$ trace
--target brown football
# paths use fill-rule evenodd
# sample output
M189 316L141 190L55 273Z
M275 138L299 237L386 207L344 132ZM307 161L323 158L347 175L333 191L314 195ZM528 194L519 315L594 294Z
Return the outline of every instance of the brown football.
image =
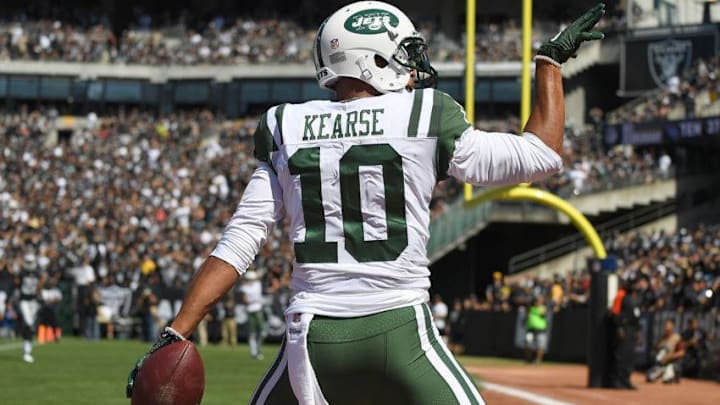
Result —
M145 360L136 377L131 400L131 405L195 405L200 404L204 390L204 370L201 357L193 344L187 340L181 342L173 343L158 350Z

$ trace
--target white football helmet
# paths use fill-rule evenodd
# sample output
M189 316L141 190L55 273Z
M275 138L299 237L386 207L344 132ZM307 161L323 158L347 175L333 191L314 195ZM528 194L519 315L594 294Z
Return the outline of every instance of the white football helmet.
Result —
M314 59L318 81L320 86L331 90L335 82L341 77L355 78L367 83L381 93L385 93L404 89L411 77L411 71L416 70L416 87L433 87L438 75L430 64L427 55L427 46L424 40L411 21L403 12L394 6L380 1L360 1L343 7L334 13L322 23L317 32L314 50Z

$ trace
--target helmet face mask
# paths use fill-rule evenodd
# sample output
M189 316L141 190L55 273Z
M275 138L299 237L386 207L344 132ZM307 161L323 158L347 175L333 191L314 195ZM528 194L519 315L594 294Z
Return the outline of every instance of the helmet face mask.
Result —
M435 87L438 76L437 71L431 66L427 52L428 48L423 38L419 37L407 37L402 40L398 48L393 56L394 60L403 66L416 71L415 88L424 88Z
M342 77L358 79L368 84L381 93L404 90L415 72L415 87L432 87L437 80L437 73L430 64L427 54L427 45L410 20L402 11L389 4L377 1L363 1L348 5L335 12L323 22L318 30L314 48L314 59L317 79L320 87L332 90L336 81Z

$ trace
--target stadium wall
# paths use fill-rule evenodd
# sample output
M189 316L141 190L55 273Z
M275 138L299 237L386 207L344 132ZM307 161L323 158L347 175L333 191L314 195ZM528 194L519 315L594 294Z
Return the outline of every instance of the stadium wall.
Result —
M523 358L526 314L523 308L506 312L490 311L473 311L466 314L466 327L463 338L463 344L468 355L494 356ZM548 317L548 341L545 359L552 361L587 363L589 320L589 307L576 307L564 309L556 313L550 313ZM686 328L688 320L692 317L698 319L701 328L711 337L718 332L713 313L700 313L664 311L641 314L639 338L635 347L635 366L640 369L648 367L652 361L654 343L658 340L662 333L663 322L667 319L673 319L676 324L676 330L681 331ZM712 379L717 377L717 362L720 355L720 347L712 343L704 353L700 374L702 378Z

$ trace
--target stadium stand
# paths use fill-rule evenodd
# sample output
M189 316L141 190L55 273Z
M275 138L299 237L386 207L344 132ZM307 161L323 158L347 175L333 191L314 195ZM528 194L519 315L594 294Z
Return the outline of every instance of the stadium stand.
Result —
M611 235L604 242L609 253L617 256L620 260L618 275L623 279L628 279L641 275L649 279L649 288L642 297L642 309L647 312L664 311L695 312L718 311L720 307L720 242L720 225L700 226L694 229L681 229L674 233L657 232L631 232L625 235ZM587 305L590 279L588 271L575 271L564 276L556 275L552 278L516 277L512 282L498 276L493 284L487 287L485 297L468 297L471 307L478 310L507 310L528 304L530 298L542 294L556 311L563 308Z
M8 291L28 252L36 256L42 272L68 286L77 299L72 307L75 331L89 338L139 336L152 341L158 328L173 317L190 278L214 244L242 194L255 163L251 153L256 117L229 120L210 110L179 111L168 114L114 106L105 108L102 117L91 111L84 117L65 117L54 107L0 111L0 229L0 292ZM175 21L156 25L142 19L120 32L113 32L105 20L94 16L78 20L10 18L0 22L0 61L57 61L117 65L180 66L278 64L312 64L311 46L315 33L293 20L270 18L218 18L202 22ZM674 176L671 152L659 146L618 145L606 151L599 136L604 125L720 115L717 60L698 60L690 71L668 83L668 87L647 94L605 115L599 108L590 112L591 125L581 129L569 128L564 147L565 171L536 185L566 198L653 182ZM621 257L621 277L642 273L650 279L650 287L643 297L644 313L684 312L690 314L717 314L720 309L720 226L716 225L671 233L615 235L604 241L609 251ZM527 307L536 296L542 295L555 312L587 307L590 277L586 270L552 278L521 278L511 282L498 275L481 295L455 299L450 306L448 334L453 336L469 312L508 312ZM289 284L293 250L279 225L257 259L254 267L261 273L271 325L282 335L282 314L290 295ZM520 60L520 31L515 20L478 25L477 57L483 62L503 62ZM464 39L452 39L427 22L419 26L431 45L433 61L463 62ZM437 185L431 205L433 219L444 215L462 194L462 185L451 179ZM519 119L512 117L501 120L481 120L475 124L482 129L518 132ZM534 44L558 30L558 23L536 22L533 36ZM57 122L68 118L79 123L72 132L58 131ZM625 28L621 17L603 23L606 32ZM222 308L214 310L213 319L222 319Z
M692 66L679 77L675 76L669 79L666 88L651 92L631 101L624 106L609 113L607 119L608 123L614 124L627 122L638 123L654 121L713 116L720 112L720 106L718 92L719 59L717 57L707 60L697 59Z
M0 60L24 60L159 65L217 65L279 63L312 63L312 42L315 35L315 29L305 29L292 20L243 18L231 19L218 17L193 29L183 22L166 26L134 26L125 30L117 37L106 24L98 23L77 26L67 21L46 19L31 21L8 20L0 23ZM498 24L488 23L478 26L477 59L486 62L504 62L521 60L521 31L516 21L511 19ZM436 30L431 22L420 24L421 33L428 39L432 59L437 62L460 62L464 60L464 40L457 41ZM536 23L533 32L533 44L536 48L543 39L558 31L559 24L547 21ZM607 23L606 29L618 29Z
M30 248L37 253L43 271L55 278L79 284L83 267L89 265L99 288L114 286L129 289L134 295L132 307L113 311L114 321L148 307L148 289L157 299L162 320L172 319L177 300L203 257L214 244L235 203L240 197L254 165L251 137L256 122L253 117L230 122L205 110L194 110L160 117L140 110L121 111L113 115L100 117L93 113L80 118L83 127L54 146L46 143L56 135L57 109L48 108L0 113L0 136L9 141L4 145L0 187L0 203L2 207L2 266L12 272L20 270L24 256ZM630 147L623 147L606 154L592 145L593 136L572 137L566 146L567 170L539 185L564 195L584 193L648 181L668 175L669 158L664 155L658 158L649 151L638 153ZM287 301L292 250L279 226L255 264L263 276L275 314L281 313ZM432 217L440 216L460 194L462 185L452 180L438 184L432 204ZM571 276L564 288L566 298L584 281ZM548 281L539 281L528 288L543 288ZM159 238L164 242L149 245L145 241ZM111 293L113 303L124 299ZM81 315L84 310L81 305L75 309Z

